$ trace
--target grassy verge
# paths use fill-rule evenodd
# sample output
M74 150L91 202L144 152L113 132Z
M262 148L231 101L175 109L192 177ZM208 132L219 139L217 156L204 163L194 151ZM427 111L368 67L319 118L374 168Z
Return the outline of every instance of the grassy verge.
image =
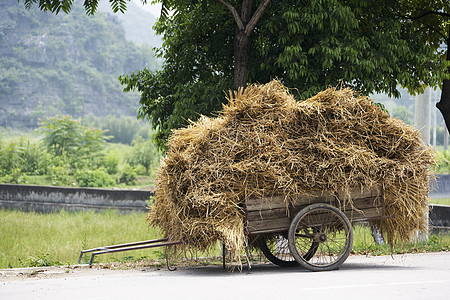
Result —
M440 198L436 199L430 199L430 204L448 205L450 205L450 198Z
M76 263L81 250L102 246L151 239L161 237L160 233L148 227L145 221L145 213L120 214L116 211L108 211L101 213L88 212L70 213L64 211L54 214L42 214L0 210L0 268L31 266L40 266L60 264L72 264ZM162 255L157 250L143 250L98 256L95 262L108 262L116 260L137 259L145 257L158 258Z
M401 244L391 246L386 244L379 244L375 243L368 226L357 225L353 227L354 237L354 242L352 252L354 254L388 255L393 254L415 253L424 252L450 251L450 235L433 235L429 237L428 241L424 242L411 242L403 245Z
M0 268L58 265L71 265L76 263L81 250L103 246L158 238L162 236L160 232L148 227L145 218L145 213L120 214L113 210L101 213L87 212L69 213L64 211L52 214L27 213L25 212L0 210ZM450 235L432 236L426 243L414 243L394 246L391 250L389 245L379 245L374 242L370 231L366 226L354 226L355 239L352 253L359 254L388 255L389 254L440 251L450 251ZM140 261L152 261L164 258L164 248L154 248L141 250L111 254L100 255L96 257L95 262L102 263L112 263L117 262L134 263ZM220 247L219 245L209 253L192 254L196 257L209 256L202 260L208 263L220 263ZM186 259L171 257L171 261L177 261L177 265ZM90 257L86 256L83 262L87 262Z

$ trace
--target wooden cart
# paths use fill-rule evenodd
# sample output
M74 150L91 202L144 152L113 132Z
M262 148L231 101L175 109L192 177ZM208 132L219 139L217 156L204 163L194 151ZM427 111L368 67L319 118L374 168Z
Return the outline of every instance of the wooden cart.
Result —
M352 188L349 192L352 202L343 200L349 197L343 193L332 194L320 191L312 193L307 196L300 196L295 199L295 205L287 205L284 195L261 199L248 199L245 204L245 211L246 233L252 241L257 241L261 250L270 261L282 267L291 267L300 265L312 271L324 271L338 269L348 257L352 248L353 240L352 223L387 218L384 210L382 189L378 186L371 189Z

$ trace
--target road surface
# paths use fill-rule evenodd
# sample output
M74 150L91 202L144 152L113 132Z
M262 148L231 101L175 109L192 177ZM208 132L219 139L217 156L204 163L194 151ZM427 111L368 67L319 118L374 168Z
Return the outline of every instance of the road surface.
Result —
M290 269L283 269L273 265L255 265L250 273L244 268L243 272L229 272L222 270L221 266L183 267L175 271L148 269L114 270L95 268L41 268L13 270L0 270L0 300L29 299L155 299L159 300L172 299L307 299L379 299L450 299L450 252L435 253L386 256L350 256L341 268L335 271L313 273L300 268Z

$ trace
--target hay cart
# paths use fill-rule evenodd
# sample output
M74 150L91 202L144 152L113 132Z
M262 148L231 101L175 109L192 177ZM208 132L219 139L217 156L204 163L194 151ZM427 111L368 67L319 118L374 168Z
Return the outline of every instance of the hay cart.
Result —
M246 201L244 207L244 218L249 244L257 245L270 262L283 267L292 267L300 265L311 271L327 271L339 268L350 254L353 242L353 236L352 223L383 219L387 217L384 210L382 189L378 187L370 189L353 188L349 193L337 193L315 192L305 196L300 196L295 199L295 205L287 204L283 195L259 199L251 198ZM168 241L168 239L159 239L146 241L102 247L81 251L78 263L86 252L91 254L90 264L91 266L95 255L157 247L165 247L182 243L179 241ZM222 257L225 268L225 250Z

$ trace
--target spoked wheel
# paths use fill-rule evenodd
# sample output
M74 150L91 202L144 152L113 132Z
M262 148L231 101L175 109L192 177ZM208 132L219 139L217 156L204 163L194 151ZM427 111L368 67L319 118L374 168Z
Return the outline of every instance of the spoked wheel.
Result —
M327 271L339 268L348 257L352 247L353 241L353 234L350 221L338 208L327 204L318 203L306 207L297 214L292 221L289 230L288 236L290 252L299 264L309 270L314 271Z
M291 254L289 248L287 234L280 234L282 233L269 236L259 235L258 242L260 249L268 260L277 265L281 267L295 267L299 265L299 264Z

